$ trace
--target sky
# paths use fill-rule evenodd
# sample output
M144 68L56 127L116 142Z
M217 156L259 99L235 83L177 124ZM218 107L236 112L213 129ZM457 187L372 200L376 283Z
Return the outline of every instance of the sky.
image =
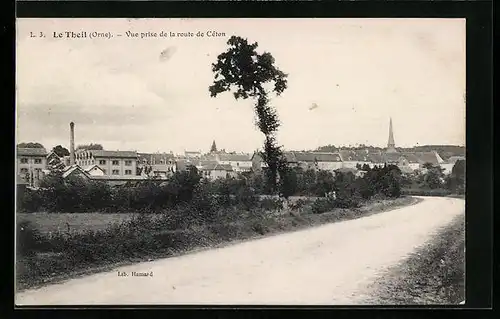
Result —
M208 89L214 79L211 67L218 55L226 50L229 37L236 34L258 44L257 53L270 52L274 57L278 68L288 74L288 87L280 97L272 96L271 105L276 108L281 124L277 137L284 149L303 150L329 144L383 146L387 145L389 120L392 116L396 146L403 147L430 144L465 145L465 19L303 19L17 19L16 86L16 142L40 142L48 149L59 144L69 148L69 122L75 122L75 144L100 143L108 150L134 150L142 152L161 152L208 151L214 139L219 149L251 153L262 146L263 136L256 127L252 100L235 100L230 91L211 98ZM224 36L127 38L127 32L218 32ZM52 34L66 31L112 33L114 38L54 38ZM44 32L45 38L31 37L30 32L34 35Z

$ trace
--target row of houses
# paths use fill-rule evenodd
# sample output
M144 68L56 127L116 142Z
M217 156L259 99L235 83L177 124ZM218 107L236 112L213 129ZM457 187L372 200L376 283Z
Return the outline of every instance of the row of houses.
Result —
M75 151L75 164L71 165L69 156L60 157L53 152L47 153L45 149L37 148L17 148L17 174L20 183L36 184L46 174L52 170L58 169L63 171L63 177L78 174L100 180L105 180L111 183L118 184L153 177L165 180L175 172L185 170L190 166L196 167L202 176L211 179L234 177L243 172L261 171L266 165L259 153L249 154L227 153L218 152L197 156L176 156L171 153L140 153L133 151L83 150ZM340 170L356 172L356 167L366 165L372 167L387 164L397 165L403 173L411 173L422 169L425 163L442 166L445 174L450 173L457 160L461 160L465 158L457 155L444 161L437 152L400 153L386 152L371 153L367 151L342 150L334 153L320 152L284 152L285 157L290 167L299 167L305 170L309 169L335 171Z
M84 150L78 150L74 152L74 164L72 164L71 155L62 157L53 152L48 152L42 148L17 148L17 160L16 171L18 183L36 186L43 176L54 170L59 170L63 171L63 178L76 174L95 179L105 180L113 184L120 184L129 181L141 180L151 177L166 179L178 170L184 170L191 166L196 167L206 178L215 179L220 177L235 176L240 172L251 170L252 164L249 156L241 154L212 154L203 157L195 156L175 156L171 153L141 153L134 151Z
M17 148L17 174L19 183L37 184L43 176L52 170L62 170L64 178L76 174L117 184L153 177L165 180L175 172L185 170L190 166L196 167L202 176L211 179L234 177L241 173L252 171L260 172L266 165L258 151L252 154L238 153L228 153L223 150L218 152L214 140L210 153L204 154L200 151L187 151L181 156L171 153L142 153L135 151L85 150L87 149L74 150L74 123L70 122L70 155L61 158L54 152L47 153L45 149L39 148ZM450 173L456 161L465 158L460 156L452 157L444 161L437 152L398 152L395 146L391 118L389 126L389 137L386 151L372 152L365 150L341 150L337 152L298 152L288 151L284 153L289 166L305 169L336 171L345 170L356 173L357 167L367 165L371 167L389 164L397 165L403 173L411 173L415 171L424 169L424 165L428 163L441 166L446 174Z
M382 152L372 153L365 151L342 150L336 153L310 152L285 152L285 156L290 167L299 167L304 169L328 170L333 171L341 169L355 169L359 166L367 165L372 168L376 166L382 166L386 164L390 164L398 166L403 173L412 173L418 170L423 170L426 163L429 163L435 166L441 166L446 174L450 173L457 160L464 160L465 158L461 156L454 156L444 161L437 152L393 153ZM266 166L261 157L256 153L253 158L253 169L257 170Z

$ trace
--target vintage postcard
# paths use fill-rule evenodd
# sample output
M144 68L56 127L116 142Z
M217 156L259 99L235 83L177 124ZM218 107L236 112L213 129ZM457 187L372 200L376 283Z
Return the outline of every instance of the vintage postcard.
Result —
M459 304L465 301L465 19L303 19L17 19L16 57L16 305L406 305Z

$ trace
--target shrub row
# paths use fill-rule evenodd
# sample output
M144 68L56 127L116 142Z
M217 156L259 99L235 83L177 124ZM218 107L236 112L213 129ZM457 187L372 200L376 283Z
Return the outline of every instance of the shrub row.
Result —
M272 209L282 208L280 201L257 198L262 193L255 181L262 179L256 174L213 181L203 180L195 169L176 173L168 180L147 180L132 186L120 187L111 187L104 182L92 180L86 181L76 177L64 179L59 171L45 177L39 190L26 190L18 194L17 207L20 212L35 212L39 211L56 212L156 212L184 205L188 203L204 210L211 211L234 206L247 211L257 207ZM315 171L290 170L289 175L297 175L286 183L286 187L293 188L281 193L323 196L328 193L337 192L337 204L343 207L356 207L361 199L368 199L378 194L389 197L398 197L400 193L400 171L395 165L367 170L365 177L356 177L351 173Z
M447 196L452 194L452 191L447 189L417 189L413 188L415 189L402 189L402 191L401 191L403 195L414 196Z

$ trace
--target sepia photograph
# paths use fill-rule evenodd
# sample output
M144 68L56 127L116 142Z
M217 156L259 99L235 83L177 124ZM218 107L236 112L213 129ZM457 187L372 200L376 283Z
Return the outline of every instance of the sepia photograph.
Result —
M465 303L466 19L353 18L247 19L219 18L134 18L20 18L16 19L15 300L16 306L171 305L306 305L457 305Z

